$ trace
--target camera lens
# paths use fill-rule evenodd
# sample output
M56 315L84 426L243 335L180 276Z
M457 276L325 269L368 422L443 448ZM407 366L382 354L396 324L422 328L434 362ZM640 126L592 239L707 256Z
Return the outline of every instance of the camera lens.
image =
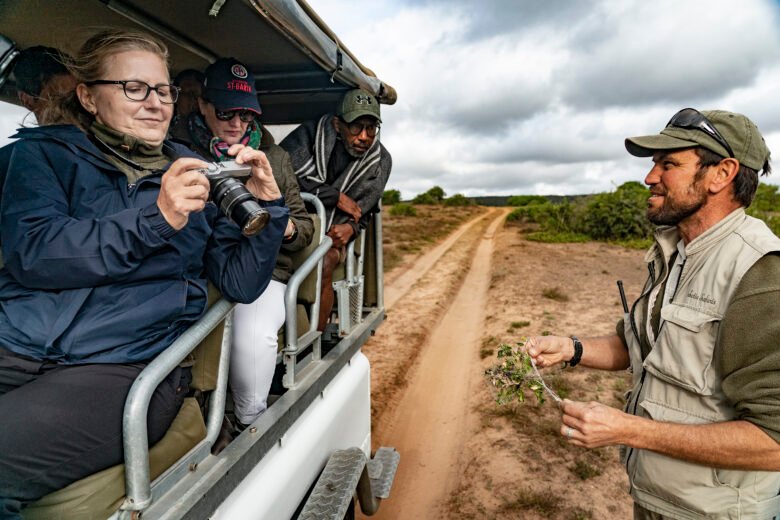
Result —
M267 211L261 207L255 198L239 180L231 177L214 180L210 179L211 187L211 198L224 214L241 228L243 235L250 237L256 235L265 227L270 217Z

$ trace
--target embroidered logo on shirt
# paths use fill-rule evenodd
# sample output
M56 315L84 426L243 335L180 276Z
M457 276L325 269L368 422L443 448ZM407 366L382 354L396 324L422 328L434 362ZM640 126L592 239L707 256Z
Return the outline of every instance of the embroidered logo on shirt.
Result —
M719 303L711 295L705 294L698 294L690 290L687 295L688 298L707 304L712 305L716 305Z

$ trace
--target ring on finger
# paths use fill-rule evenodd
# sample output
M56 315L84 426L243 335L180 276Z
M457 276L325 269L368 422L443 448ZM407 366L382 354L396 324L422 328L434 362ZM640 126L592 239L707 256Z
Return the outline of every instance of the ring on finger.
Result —
M572 437L573 432L573 428L569 427L568 427L566 431L565 436L569 439L573 438Z

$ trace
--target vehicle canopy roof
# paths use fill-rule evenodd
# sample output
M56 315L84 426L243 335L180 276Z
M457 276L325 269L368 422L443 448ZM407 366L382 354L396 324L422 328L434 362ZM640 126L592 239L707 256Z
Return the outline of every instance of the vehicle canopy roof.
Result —
M304 0L190 0L184 1L132 0L4 0L0 4L0 34L12 40L21 49L36 45L52 46L70 54L92 33L104 27L116 27L148 31L162 38L169 46L173 74L188 68L202 70L219 57L234 57L246 64L254 73L265 124L297 123L332 111L342 92L359 86L373 93L384 103L391 104L396 101L396 92L357 60ZM16 103L12 75L0 91L0 99ZM9 75L9 59L4 64L0 48L0 78Z

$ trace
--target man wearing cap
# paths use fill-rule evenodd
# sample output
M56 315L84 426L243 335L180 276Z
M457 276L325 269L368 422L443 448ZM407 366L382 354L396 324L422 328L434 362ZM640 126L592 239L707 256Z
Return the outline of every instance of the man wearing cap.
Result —
M262 295L252 304L237 304L233 316L233 348L229 377L238 429L253 422L265 410L276 363L278 330L285 322L284 295L287 283L292 273L292 259L290 254L306 247L313 237L314 226L301 197L289 156L263 128L259 121L261 110L257 97L254 75L240 62L232 58L221 58L206 68L203 94L198 100L198 109L187 116L174 132L174 136L187 144L206 159L217 162L233 158L227 154L230 147L239 144L260 150L265 153L271 165L275 179L290 211L288 224L271 281Z
M737 518L770 519L780 514L780 353L780 240L760 221L745 214L758 186L758 171L769 174L769 151L757 127L745 116L729 112L685 109L675 114L659 135L626 138L626 150L637 157L652 157L653 166L644 180L650 187L647 216L657 227L654 244L645 257L649 275L641 294L618 324L616 335L590 338L533 337L524 349L543 367L561 363L613 370L632 368L633 384L623 412L596 402L582 403L563 400L561 433L571 444L586 448L621 445L621 458L627 469L636 519L733 519Z
M324 330L333 305L332 274L337 265L344 260L345 245L357 237L359 230L366 227L380 200L392 168L391 155L379 141L379 128L381 123L379 103L375 96L361 88L346 92L338 105L335 115L324 115L319 120L303 123L280 143L290 154L294 170L303 191L316 195L326 207L326 227L334 245L323 261L323 279L318 330Z

